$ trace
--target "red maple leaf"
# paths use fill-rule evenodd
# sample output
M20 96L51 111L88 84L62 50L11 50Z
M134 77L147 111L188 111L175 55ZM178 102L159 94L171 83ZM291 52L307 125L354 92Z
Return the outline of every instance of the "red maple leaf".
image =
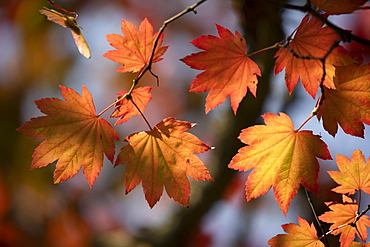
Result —
M174 118L166 118L158 124L150 131L140 132L132 134L124 140L130 144L123 147L117 158L115 166L127 163L125 178L126 194L136 187L141 181L145 196L150 207L153 207L159 200L162 194L164 186L169 197L184 206L189 206L190 190L190 184L187 176L197 180L213 180L203 163L194 153L203 153L211 148L201 141L195 136L190 133L184 132L190 129L194 125L188 122L175 120Z
M53 162L57 161L56 168L54 172L54 183L62 182L75 176L82 166L82 168L91 188L98 175L103 164L103 159L104 153L111 162L113 162L115 150L113 139L119 140L117 133L107 121L96 116L96 112L92 96L86 87L82 86L82 97L73 89L61 86L60 87L64 101L56 98L46 98L34 101L41 112L47 115L32 119L19 128L17 130L34 139L46 139L35 150L32 156L32 163L30 169L39 168L46 166Z
M338 124L342 127L343 131L348 134L360 137L364 137L364 123L370 125L370 64L361 65L353 64L348 66L343 66L337 67L334 81L337 89L329 89L325 88L323 96L324 96L323 102L319 109L317 116L319 120L322 118L324 127L333 137L337 132Z
M109 34L106 36L108 41L116 50L107 51L103 56L116 62L123 64L117 70L117 72L125 73L128 72L138 72L148 64L152 53L154 40L157 36L156 32L153 36L153 28L149 21L145 18L140 25L139 30L130 22L122 19L122 32L124 36L117 34ZM168 47L166 46L161 47L163 40L163 33L158 41L158 43L152 62L157 62L163 60L159 57L164 54Z
M292 120L285 113L280 113L280 116L272 113L267 113L262 116L266 124L253 126L242 130L239 139L248 146L242 147L233 158L229 165L230 168L241 171L246 171L255 168L249 175L246 182L246 194L247 200L263 195L273 186L275 199L286 216L291 200L295 197L301 183L307 190L317 193L318 189L317 179L318 177L319 165L316 157L323 159L332 159L325 143L321 140L319 136L313 135L311 131L295 131Z
M283 230L289 234L279 234L271 239L267 242L270 246L277 247L295 247L299 246L310 247L324 247L325 245L321 242L317 236L316 230L313 224L310 225L306 220L298 216L298 225L293 223L287 224L282 225Z
M352 162L345 156L341 155L337 155L336 160L337 165L340 171L327 171L332 178L332 179L340 185L332 190L337 193L353 195L357 190L361 190L370 195L370 158L369 156L367 164L364 156L360 150L355 150L352 154Z
M205 109L206 113L215 108L226 100L229 95L231 106L235 114L241 101L249 89L252 94L256 97L257 83L257 76L261 75L258 65L246 56L247 48L246 41L239 32L235 32L235 35L223 27L216 25L220 38L211 35L207 36L202 36L191 41L194 46L205 51L193 54L180 59L182 61L192 68L205 71L199 74L193 81L189 91L198 93L203 92L210 91L206 99Z
M352 225L355 221L359 210L355 200L353 200L347 196L343 195L343 203L331 202L324 203L329 207L331 211L327 211L318 218L321 220L328 223L333 223L329 229L332 230L331 234L336 235L341 234L340 239L341 247L346 247L350 245L355 238L355 233L363 241L365 242L367 238L368 233L366 227L370 227L370 221L368 215L362 215L361 217L354 226Z
M129 120L131 117L139 115L144 112L144 110L146 107L147 103L151 100L152 96L150 93L152 87L140 87L133 90L130 96L123 99L119 101L116 105L117 107L110 117L119 118L120 116L120 119L116 121L115 125L123 123ZM120 95L118 98L125 96L129 91L123 91L116 94ZM137 109L139 107L140 111Z
M321 60L312 58L324 58L335 42L339 41L341 39L334 30L328 27L322 27L323 23L316 18L310 18L308 13L303 19L301 23L297 29L293 39L288 43L288 47L280 48L275 55L277 58L275 65L275 75L282 71L285 67L285 77L286 83L289 93L291 93L297 84L299 79L307 92L314 98L316 94L323 75L323 65ZM333 78L335 71L334 65L345 65L357 62L349 56L348 52L341 47L338 47L333 49L325 61L326 76L324 81L324 85L329 88L335 88L333 81ZM306 59L301 58L306 56Z
M311 3L317 6L328 14L334 15L345 14L349 14L356 10L357 10L361 7L360 6L367 2L367 0L311 0Z

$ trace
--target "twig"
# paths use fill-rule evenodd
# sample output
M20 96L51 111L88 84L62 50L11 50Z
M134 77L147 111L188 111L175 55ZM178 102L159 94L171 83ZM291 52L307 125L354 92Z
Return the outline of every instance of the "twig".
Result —
M315 59L321 61L323 68L323 74L321 78L320 84L321 94L316 104L309 117L299 126L297 130L295 130L296 132L300 130L307 122L315 116L316 116L319 110L319 109L323 102L325 98L324 93L324 83L327 72L326 71L326 60L327 58L334 49L339 45L340 41L335 41L330 48L322 58L318 57L310 56L301 56L298 54L296 54L294 50L289 47L289 43L284 46L295 56L295 57L303 59Z
M153 43L153 45L152 52L147 65L141 69L133 81L133 83L128 93L118 99L113 103L106 108L100 113L96 116L99 117L105 112L112 107L125 98L130 99L139 111L148 125L151 130L153 130L152 129L149 123L141 111L133 101L131 97L131 94L134 89L138 83L139 81L148 70L156 79L157 80L157 84L159 84L159 80L157 75L153 73L151 69L156 48L157 48L160 37L164 31L164 30L168 24L176 20L184 15L189 12L193 12L196 13L195 8L196 8L207 0L202 0L190 6L189 6L184 10L170 18L164 21L162 26L159 30L157 35ZM54 4L51 0L47 0L52 4Z
M284 3L279 2L272 0L265 0L266 2L275 4L283 8L295 10L308 13L315 17L321 21L326 25L332 29L341 37L341 41L346 42L356 41L357 42L365 45L370 46L370 40L363 38L353 34L352 33L351 31L342 29L331 22L314 9L313 10L311 6L308 1L304 6L300 6ZM370 7L363 7L363 9L367 9Z
M351 224L356 224L362 216L366 214L370 209L370 204L368 204L367 208L361 212L361 213L357 215L355 221Z
M49 4L58 8L68 14L72 16L77 20L78 18L78 14L75 12L69 11L56 4L53 0L48 0Z
M154 41L153 44L152 52L148 63L144 68L133 81L135 87L138 83L138 82L143 76L147 71L151 71L154 56L156 48L157 48L160 37L164 31L164 30L168 24L176 20L186 14L190 12L194 12L196 14L195 8L196 8L207 0L202 0L198 2L190 6L189 6L184 10L170 18L164 21L161 27L158 32L157 36Z
M312 200L307 189L304 188L306 195L307 199L313 214L316 221L321 230L324 237L325 245L327 247L329 247L329 243L327 238L327 234L326 236L325 231L319 220L315 210L314 206L312 202Z
M354 221L355 222L350 223L346 223L339 226L334 229L331 230L327 232L320 237L321 239L324 235L325 236L345 226L350 226L355 228L357 232L357 233L362 240L362 236L360 232L357 227L357 223L363 215L365 215L370 209L370 204L368 204L367 208L361 212L361 213L357 215Z

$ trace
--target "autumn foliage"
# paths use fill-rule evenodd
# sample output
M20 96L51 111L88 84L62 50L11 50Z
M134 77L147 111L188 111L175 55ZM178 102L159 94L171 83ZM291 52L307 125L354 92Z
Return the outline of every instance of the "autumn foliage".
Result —
M280 116L271 113L263 114L266 125L258 125L242 130L239 139L244 143L248 145L240 149L238 154L234 156L229 165L230 168L245 171L255 168L249 175L246 184L246 192L247 200L258 197L268 192L272 186L274 190L275 199L284 213L287 213L291 201L296 195L301 183L307 190L317 193L318 189L317 181L319 168L319 164L316 157L323 159L332 159L326 145L317 135L313 135L311 131L295 131L292 120L284 113L280 113Z
M319 189L318 178L321 160L333 159L327 145L321 137L310 130L304 130L305 123L315 117L322 122L323 129L335 138L339 126L346 134L363 138L365 125L370 125L370 64L362 64L362 58L353 51L346 50L342 44L349 41L344 38L345 30L332 26L328 19L329 15L348 14L361 8L366 1L310 1L316 8L305 5L307 14L296 29L285 39L265 49L247 54L247 42L237 30L234 34L226 28L216 24L218 36L205 35L190 41L199 51L179 59L191 68L201 71L189 85L189 92L201 93L208 92L205 103L206 114L220 105L229 97L232 111L236 115L240 103L249 91L254 97L258 97L258 78L262 76L259 66L253 60L253 55L271 49L276 49L275 75L284 70L287 92L291 93L300 81L305 91L316 100L316 105L305 122L296 128L291 118L285 113L266 113L262 115L265 124L251 126L240 131L239 140L245 144L231 160L227 167L243 172L252 170L246 180L245 187L246 201L266 194L272 187L274 196L284 215L288 213L291 201L296 196L301 184L307 191L317 194ZM157 77L152 70L152 64L160 61L169 46L162 46L165 25L155 34L149 19L144 19L138 29L128 20L122 20L122 34L107 34L107 40L114 49L106 52L103 56L119 64L118 73L137 73L131 88L118 92L116 100L112 95L112 104L97 115L91 93L83 85L81 95L71 88L60 86L63 99L47 98L34 101L44 116L33 118L17 130L32 138L43 140L35 150L32 158L31 169L55 164L54 183L60 183L75 176L81 167L91 189L103 165L104 154L114 166L125 165L124 184L128 193L141 183L146 200L151 208L160 200L164 190L176 202L188 208L191 191L189 178L196 180L214 180L197 154L207 152L211 147L189 132L195 124L168 116L153 127L145 116L145 108L152 98L151 87L140 85L142 75L148 72ZM366 214L369 208L361 211L359 202L349 197L357 192L370 194L370 160L366 161L360 150L354 150L351 160L341 155L335 156L339 171L330 171L329 176L340 185L332 190L343 195L341 202L327 202L328 211L317 218L331 225L329 231L323 235L317 231L313 224L298 216L298 225L291 223L282 226L286 234L280 234L267 241L272 246L326 246L324 240L328 234L339 235L341 246L356 246L355 235L365 244L370 223ZM148 126L148 130L131 134L122 140L126 143L115 159L115 141L120 139L114 128L102 116L106 111L114 109L109 117L116 118L115 128L136 116L141 116ZM194 10L195 5L183 14ZM316 7L324 12L317 12Z

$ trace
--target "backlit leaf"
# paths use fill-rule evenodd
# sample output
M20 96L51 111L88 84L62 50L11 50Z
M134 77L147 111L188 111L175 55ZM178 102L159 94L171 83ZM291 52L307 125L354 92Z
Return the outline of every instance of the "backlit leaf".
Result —
M310 225L306 220L298 216L298 225L292 223L288 224L282 225L282 227L287 234L279 234L271 239L267 242L270 246L277 247L324 247L325 245L321 242L317 236L316 230L313 224Z
M149 64L149 60L151 56L153 48L153 43L158 33L153 34L153 28L149 21L145 18L140 25L138 31L132 23L122 19L122 32L124 36L117 34L110 34L106 35L107 39L111 46L117 49L106 52L103 56L118 63L122 64L117 70L117 72L125 73L128 72L138 72ZM163 40L163 35L158 39L158 44L153 59L152 63L162 60L161 56L164 54L168 47L166 46L161 47Z
M145 197L150 207L153 207L159 200L163 192L163 186L166 190L168 196L183 206L189 206L190 190L190 183L187 177L188 176L196 180L213 180L203 163L194 153L203 153L211 148L201 141L195 136L185 131L189 130L193 125L188 122L175 120L174 118L166 118L158 124L150 131L141 132L132 134L125 139L128 144L120 151L115 166L127 163L125 178L126 193L128 193L133 189L141 182L143 187Z
M329 229L332 230L331 234L336 235L341 234L340 239L341 247L345 247L350 245L354 240L356 234L362 241L366 241L368 233L366 228L370 226L370 221L368 216L364 215L360 218L356 224L356 227L349 225L355 221L357 214L358 210L358 206L355 200L353 200L347 196L343 195L343 203L331 202L326 202L326 205L332 210L326 212L319 217L319 219L325 222L329 223L333 223Z
M53 98L46 98L35 101L40 111L47 115L31 119L17 130L34 139L46 139L36 148L32 158L31 169L44 167L56 161L56 168L54 172L54 183L62 182L75 176L80 169L82 168L91 188L98 175L103 164L104 153L112 163L114 158L115 146L113 139L119 140L117 133L107 121L96 116L96 112L92 97L88 89L82 86L82 96L72 89L66 87L60 86L64 100Z
M220 38L212 35L202 36L191 41L194 46L205 51L192 54L180 60L192 68L205 71L199 74L193 81L189 91L198 93L210 91L206 99L205 109L206 113L215 108L222 103L230 96L230 100L231 106L235 114L241 101L249 89L252 94L256 97L257 83L257 75L262 76L258 65L246 56L247 48L246 41L238 31L234 35L228 30L216 24Z
M280 48L275 55L277 58L275 65L275 75L282 71L285 67L285 77L286 83L289 93L291 93L300 79L305 90L314 98L316 94L323 75L323 66L322 61L312 58L323 58L332 47L335 42L340 40L340 38L334 30L328 27L322 27L323 23L316 18L310 18L310 15L306 15L297 29L293 38L288 45L290 49L286 48ZM357 62L349 56L348 52L341 47L337 47L332 50L330 54L326 59L325 67L326 71L326 75L324 85L329 88L336 88L333 82L333 78L335 71L334 65L346 65ZM300 57L293 56L292 50L297 55ZM307 57L305 59L301 57Z
M332 190L337 193L353 195L357 190L361 190L370 195L370 158L369 156L367 164L364 156L360 150L355 150L352 154L352 161L345 156L341 155L337 155L336 160L337 165L340 171L327 171L332 178L332 179L340 185Z
M337 132L339 124L345 133L360 137L364 137L364 123L370 125L370 64L361 65L354 64L347 66L343 66L337 67L336 74L334 80L337 90L324 88L324 99L322 104L319 109L317 116L319 120L322 118L324 127L333 137Z
M246 182L246 194L247 200L266 194L273 185L275 199L284 213L287 213L291 201L296 195L301 183L307 190L317 193L318 191L317 176L318 178L319 165L316 157L323 159L332 159L326 145L317 135L313 135L311 131L302 131L296 132L290 117L283 113L279 115L268 113L262 116L266 124L253 126L242 130L239 139L248 146L242 147L233 158L229 165L230 168L241 171L253 170L249 175Z
M131 117L136 116L141 114L140 111L142 112L143 113L146 107L147 103L151 100L152 96L150 93L152 87L140 87L138 88L133 90L130 97L128 99L127 97L119 101L116 105L117 108L115 110L112 114L111 117L118 118L120 117L120 119L116 121L115 125L123 123L129 120ZM117 94L121 95L117 98L123 97L126 93L127 95L128 91L124 91L117 93ZM137 108L137 106L141 110L139 111Z

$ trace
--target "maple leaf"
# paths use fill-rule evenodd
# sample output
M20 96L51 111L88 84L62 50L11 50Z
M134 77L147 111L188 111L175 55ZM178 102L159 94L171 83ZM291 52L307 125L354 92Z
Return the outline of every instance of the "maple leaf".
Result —
M311 0L311 3L317 6L328 14L334 15L345 14L349 14L359 9L361 5L362 5L368 1L366 0Z
M289 234L279 234L271 239L267 242L270 246L277 247L324 247L325 245L321 242L317 236L317 232L313 224L310 225L306 220L298 216L298 225L293 223L287 224L282 225L283 230Z
M116 118L121 117L120 119L116 121L115 125L123 123L129 120L131 117L136 116L142 114L139 112L143 112L146 107L147 103L151 100L152 96L149 92L151 91L152 87L140 87L138 88L133 90L130 96L125 98L121 100L116 104L117 108L115 110L110 116ZM122 97L128 93L128 91L123 91L118 93L116 93L120 95L118 98ZM136 107L136 106L140 109L140 111Z
M337 132L339 124L345 133L360 137L364 137L364 123L370 125L370 64L361 65L354 64L347 66L343 66L337 67L334 80L337 90L324 88L324 99L316 117L320 120L322 117L324 129L334 137Z
M125 178L126 194L136 187L141 181L146 199L150 207L153 207L159 200L165 187L168 196L183 206L189 206L190 188L190 184L186 175L196 180L213 180L202 162L194 153L203 153L211 148L201 141L195 136L190 133L184 132L190 129L194 125L188 122L175 120L171 117L163 120L159 123L150 131L140 132L132 134L124 140L130 143L122 148L116 160L115 166L127 163Z
M122 64L116 71L121 73L132 72L138 72L148 64L152 53L154 40L157 36L156 32L153 36L153 28L149 21L145 18L141 23L138 31L132 23L122 19L122 32L124 36L117 34L110 34L106 35L107 39L111 46L117 50L110 50L102 56ZM152 62L154 63L162 60L161 56L166 52L168 46L161 47L163 40L163 33L158 41L158 43Z
M32 156L32 163L30 169L45 167L49 164L57 161L56 168L54 172L54 183L59 183L75 176L82 166L85 175L91 188L102 167L104 154L113 163L115 148L113 139L119 140L117 133L107 121L97 117L95 108L91 94L85 86L82 86L82 97L73 89L61 86L60 87L64 101L57 98L46 98L34 101L41 112L47 115L31 119L17 130L34 139L46 139L35 150Z
M367 164L364 156L360 150L355 150L352 154L352 163L346 156L340 155L336 155L336 162L340 171L328 171L329 174L336 183L341 185L331 190L337 193L345 194L347 193L350 195L354 194L357 190L361 190L370 195L370 158L369 156Z
M195 53L180 59L182 61L192 68L205 71L199 74L193 81L189 91L198 93L203 92L210 91L206 99L205 109L206 113L215 108L226 100L229 95L231 106L235 114L241 101L249 89L252 94L256 97L257 83L257 75L261 76L260 70L257 64L247 57L246 53L247 49L246 41L237 30L234 35L228 30L221 26L216 25L220 38L212 35L200 37L191 41L194 46L205 51Z
M318 189L317 179L318 177L319 165L316 157L323 159L332 159L326 145L317 135L313 135L311 131L295 131L292 120L285 113L280 113L280 116L272 113L267 113L262 116L267 125L258 125L243 129L238 139L249 146L242 147L230 162L229 168L241 171L246 171L255 168L249 175L246 182L246 194L247 200L257 197L266 193L273 185L275 199L286 216L291 200L297 193L300 183L308 190L317 193Z
M367 231L366 227L370 227L370 221L368 215L362 215L360 219L357 221L356 226L349 225L355 221L358 211L358 206L355 200L353 200L347 196L342 195L343 203L331 202L324 203L329 207L331 211L327 211L318 218L321 220L328 223L333 223L329 229L332 230L331 234L336 235L341 234L340 239L341 247L349 246L355 238L355 233L362 241L366 241L367 235Z
M332 47L334 43L340 40L340 38L334 30L328 27L322 27L323 23L316 18L310 18L308 13L303 19L301 23L297 29L293 39L289 42L288 47L280 48L275 55L277 58L275 65L275 75L282 71L285 67L285 77L286 83L289 93L291 93L300 79L305 90L314 98L316 94L323 75L323 66L322 61L312 58L323 58ZM356 62L343 47L337 47L332 50L330 54L325 60L325 64L326 76L324 81L324 85L329 88L336 88L333 82L333 78L335 71L334 65L348 65ZM312 59L304 59L300 57L310 58ZM301 56L297 58L294 54Z

